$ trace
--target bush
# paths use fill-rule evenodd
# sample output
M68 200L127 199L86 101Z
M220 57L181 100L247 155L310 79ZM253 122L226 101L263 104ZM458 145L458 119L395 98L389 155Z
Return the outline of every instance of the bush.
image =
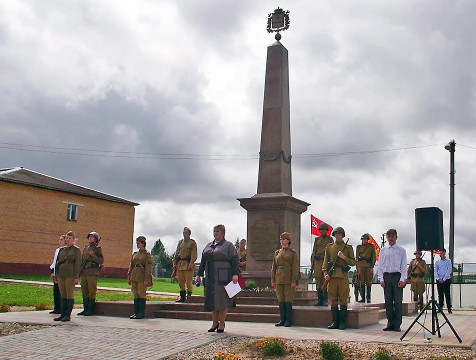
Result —
M283 340L278 337L273 337L275 338L266 338L263 340L257 343L258 348L260 348L265 356L280 356L285 354L286 352L286 345L287 341Z
M320 344L320 352L323 359L328 360L343 360L344 358L343 350L341 348L339 344L333 342L323 341Z
M391 360L393 359L391 355L388 350L383 347L379 347L377 351L375 353L372 358L374 360Z
M257 285L256 282L249 280L251 281L245 281L246 284L245 289L248 290L253 290L257 289Z
M0 304L0 313L6 312L10 312L11 310L10 306L5 304Z
M49 304L42 302L35 304L35 308L37 311L42 310L51 310L51 306Z

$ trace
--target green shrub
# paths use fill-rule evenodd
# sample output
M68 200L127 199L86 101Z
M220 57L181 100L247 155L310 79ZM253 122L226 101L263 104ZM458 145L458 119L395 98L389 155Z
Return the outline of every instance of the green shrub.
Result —
M257 347L260 348L265 356L281 356L285 354L286 352L286 345L287 341L282 339L278 337L273 337L275 338L266 338L263 340L257 343Z
M10 312L11 310L10 306L5 304L0 304L0 313L6 312Z
M245 289L248 290L253 290L257 289L257 285L256 282L249 280L250 281L245 281L246 284Z
M389 352L388 350L383 347L379 347L377 351L375 353L372 358L374 360L392 360L393 358Z
M343 360L344 356L343 351L339 344L332 342L326 341L322 341L320 344L320 352L323 359L328 360Z
M42 302L38 302L40 303L35 304L35 308L37 311L42 310L51 310L51 306L49 304Z

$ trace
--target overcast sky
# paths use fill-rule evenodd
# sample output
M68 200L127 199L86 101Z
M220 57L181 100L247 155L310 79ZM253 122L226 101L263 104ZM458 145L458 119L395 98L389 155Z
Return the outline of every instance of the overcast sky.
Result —
M476 47L474 42L476 9L475 1L369 1L329 0L317 1L195 0L126 1L120 0L42 1L5 0L0 2L0 168L20 166L136 202L135 236L144 235L150 240L162 239L168 252L173 252L185 225L190 227L201 251L212 238L213 225L225 223L229 240L246 237L246 212L236 199L256 195L260 135L267 45L274 43L274 35L266 32L267 15L278 6L290 11L291 29L282 33L282 43L289 51L293 196L312 204L302 216L301 264L308 264L311 250L310 219L311 213L334 226L343 226L355 249L362 233L369 232L377 241L388 228L396 228L410 260L415 247L414 208L436 206L444 211L445 245L449 243L449 153L443 146L454 138L456 142L455 262L474 262L475 167Z

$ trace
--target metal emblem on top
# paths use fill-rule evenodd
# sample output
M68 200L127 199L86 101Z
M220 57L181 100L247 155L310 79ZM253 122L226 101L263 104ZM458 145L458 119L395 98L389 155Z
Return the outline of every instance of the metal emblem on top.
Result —
M275 39L279 41L281 38L281 34L278 32L288 30L290 22L289 17L289 11L285 11L279 7L272 13L268 14L267 30L269 33L276 32Z

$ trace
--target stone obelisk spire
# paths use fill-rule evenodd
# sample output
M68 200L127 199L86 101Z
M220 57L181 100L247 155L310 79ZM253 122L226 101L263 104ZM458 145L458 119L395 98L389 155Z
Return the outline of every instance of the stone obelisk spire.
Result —
M285 231L291 233L292 241L292 246L300 255L300 214L304 212L310 204L292 197L291 155L289 82L288 51L280 42L281 36L279 32L286 30L289 26L289 18L288 13L279 8L268 16L268 32L277 32L275 37L276 42L268 47L267 56L261 138L257 194L249 198L238 199L241 206L247 210L247 233L248 239L247 262L247 271L243 276L253 280L262 286L269 286L271 264L275 250L279 249L279 235Z

